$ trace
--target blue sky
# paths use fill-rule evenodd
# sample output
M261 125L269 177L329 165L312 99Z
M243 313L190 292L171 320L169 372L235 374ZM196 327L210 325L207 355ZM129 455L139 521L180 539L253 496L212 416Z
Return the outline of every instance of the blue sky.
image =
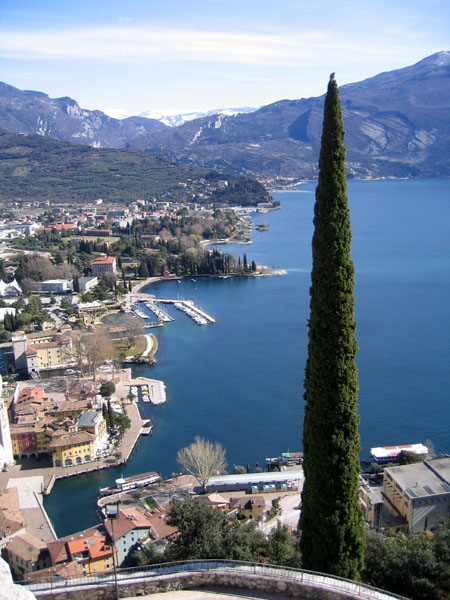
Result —
M77 100L81 107L109 111L113 109L133 114L151 110L167 113L176 113L217 108L264 105L281 99L316 96L324 93L330 72L335 72L339 85L361 80L379 73L410 65L440 50L450 50L450 0L444 0L196 0L0 0L0 80L19 88L43 91L52 97L69 96Z

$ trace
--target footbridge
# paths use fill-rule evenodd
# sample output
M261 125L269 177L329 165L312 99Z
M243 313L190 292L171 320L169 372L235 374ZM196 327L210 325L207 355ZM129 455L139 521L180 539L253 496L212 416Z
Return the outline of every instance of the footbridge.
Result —
M289 596L305 600L408 600L403 597L360 583L324 574L272 565L226 560L197 560L117 570L116 576L112 573L105 573L78 579L43 582L25 585L38 599L67 600L112 600L116 598L132 598L154 593L214 587L251 590L253 598L263 597L267 594L278 594L284 597Z

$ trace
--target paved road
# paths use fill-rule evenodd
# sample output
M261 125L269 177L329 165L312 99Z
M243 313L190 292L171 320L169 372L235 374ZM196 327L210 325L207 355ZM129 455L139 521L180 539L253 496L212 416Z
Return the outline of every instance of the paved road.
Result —
M286 525L295 529L298 524L300 513L299 507L300 501L300 493L296 493L285 497L280 500L280 506L282 511L281 515L271 521L262 523L260 528L265 534L269 534L272 529L276 527L278 523Z

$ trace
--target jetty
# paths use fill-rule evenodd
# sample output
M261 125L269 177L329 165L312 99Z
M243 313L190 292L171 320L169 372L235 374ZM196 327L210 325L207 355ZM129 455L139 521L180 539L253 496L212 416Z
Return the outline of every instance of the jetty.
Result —
M203 318L209 323L216 323L216 320L211 316L197 306L192 300L158 299L158 302L162 303L173 304L177 308L179 308L185 312L190 311L198 316Z
M141 391L141 397L144 402L150 402L156 405L166 403L166 390L164 381L143 377L139 377L134 379L130 379L127 383L130 389L130 393L135 396L130 388L136 388Z
M172 304L178 309L184 312L200 325L209 323L211 324L216 323L215 319L195 304L194 300L160 298L153 295L142 293L130 293L127 300L127 310L135 314L148 321L150 317L141 311L137 306L139 302L143 303L145 307L155 315L158 319L158 323L146 324L146 327L151 327L160 326L167 322L171 322L175 319L162 309L159 304Z
M158 306L157 303L156 298L155 300L149 301L144 302L144 304L158 319L159 320L165 322L170 322L175 320Z

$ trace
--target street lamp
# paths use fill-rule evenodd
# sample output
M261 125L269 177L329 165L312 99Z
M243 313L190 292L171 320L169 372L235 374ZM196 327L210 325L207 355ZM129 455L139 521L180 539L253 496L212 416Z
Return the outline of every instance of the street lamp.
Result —
M105 505L105 514L107 519L110 519L111 525L112 551L113 549L113 568L114 576L115 592L115 596L116 600L119 600L119 590L118 586L117 573L115 551L116 549L115 542L113 524L118 515L119 507L118 509L119 502L114 503L110 503Z

